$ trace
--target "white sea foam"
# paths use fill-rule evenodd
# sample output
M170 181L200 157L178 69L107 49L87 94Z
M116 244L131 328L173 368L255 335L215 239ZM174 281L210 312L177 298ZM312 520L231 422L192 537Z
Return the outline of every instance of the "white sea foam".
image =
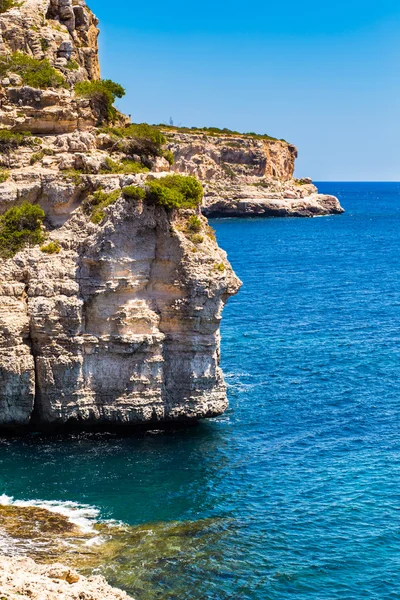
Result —
M69 501L60 501L26 500L17 500L3 493L0 497L0 505L11 505L21 507L35 507L42 508L51 512L60 514L66 517L72 523L80 528L82 532L86 534L95 533L94 526L99 520L100 510L92 506Z

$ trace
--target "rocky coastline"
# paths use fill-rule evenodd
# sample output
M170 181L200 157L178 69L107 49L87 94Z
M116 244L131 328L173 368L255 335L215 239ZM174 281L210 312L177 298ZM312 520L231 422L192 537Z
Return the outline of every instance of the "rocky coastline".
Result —
M116 82L100 79L97 20L83 0L10 0L9 8L0 14L0 427L13 433L29 430L147 426L194 421L223 414L227 407L226 389L220 366L220 319L225 302L241 287L205 216L309 216L335 214L343 211L335 197L319 195L311 181L292 179L297 150L289 143L264 136L211 129L182 131L172 127L131 124L128 118L116 110L112 103L125 92Z
M111 587L102 576L92 576L87 578L81 575L76 571L58 563L51 565L41 565L26 557L0 557L0 597L4 600L20 600L24 598L35 600L129 600L130 596L121 590Z

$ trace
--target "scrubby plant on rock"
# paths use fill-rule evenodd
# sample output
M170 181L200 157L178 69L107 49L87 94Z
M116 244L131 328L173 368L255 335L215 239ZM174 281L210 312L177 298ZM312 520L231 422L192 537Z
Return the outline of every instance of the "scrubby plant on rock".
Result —
M66 85L64 76L51 65L48 59L39 60L21 52L16 51L10 55L0 56L0 77L3 77L10 73L18 74L21 78L23 83L34 88L44 89L52 87L58 87Z
M136 174L141 173L148 172L149 169L142 164L132 160L125 159L121 162L113 161L111 158L107 157L100 172L102 174Z
M202 227L202 222L200 218L196 215L192 215L188 220L187 227L188 230L192 232L197 233L201 231Z
M98 113L99 118L99 122L109 122L115 120L117 112L113 105L117 97L118 98L122 98L125 94L125 90L121 85L116 83L111 80L95 80L91 81L84 81L76 83L75 88L75 93L79 96L89 99L91 105L93 110Z
M1 169L0 167L0 183L3 183L9 179L10 175L9 171L4 169Z
M0 14L1 14L12 8L17 8L21 6L22 2L19 2L15 0L0 0Z
M131 124L125 127L119 128L110 127L101 129L100 131L111 135L114 139L114 147L120 151L130 155L136 154L150 156L161 156L165 153L162 149L162 145L166 143L166 139L162 132L156 128L145 123L139 124Z
M32 137L32 134L28 132L13 132L9 130L5 129L0 129L0 153L6 154L22 145L27 145L32 146L36 144L36 139Z
M144 200L146 196L146 193L144 189L140 187L131 185L132 186L125 186L122 190L124 197L131 200Z
M195 208L200 204L203 196L203 188L201 184L195 177L179 175L169 175L159 179L146 181L147 191L147 198L154 203L170 209L175 208Z
M61 248L60 244L56 241L50 241L50 242L42 246L41 246L40 250L45 253L48 254L57 254L60 252Z
M42 224L45 217L45 213L39 206L25 202L20 206L16 206L9 209L0 217L0 256L4 259L12 257L26 246L35 245L43 242Z
M100 188L92 194L87 197L83 204L83 208L85 213L90 215L92 223L99 224L105 218L105 208L114 203L120 198L121 194L120 188L111 192L106 192Z

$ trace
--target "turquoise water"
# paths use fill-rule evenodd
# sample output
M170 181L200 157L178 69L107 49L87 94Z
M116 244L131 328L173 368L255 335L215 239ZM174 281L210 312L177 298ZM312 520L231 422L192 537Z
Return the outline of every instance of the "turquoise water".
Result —
M188 534L192 540L158 565L157 575L148 574L159 598L224 599L232 598L257 600L295 598L299 600L400 598L400 228L400 184L322 184L319 189L338 195L347 212L342 216L312 219L214 220L220 245L226 249L235 270L244 283L241 293L230 301L224 313L222 355L229 388L230 408L224 417L185 430L121 438L115 435L73 435L51 439L38 437L0 442L0 492L18 499L74 501L98 507L101 517L131 524L178 521L202 525Z

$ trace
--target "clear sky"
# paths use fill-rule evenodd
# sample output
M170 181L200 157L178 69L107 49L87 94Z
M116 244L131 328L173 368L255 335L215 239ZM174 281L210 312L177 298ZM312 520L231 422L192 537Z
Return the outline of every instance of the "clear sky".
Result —
M214 126L242 131L255 131L286 139L298 146L299 156L296 174L319 180L400 180L400 0L300 0L239 2L223 0L133 2L129 0L89 0L89 4L100 19L100 52L103 78L111 78L126 87L127 96L117 105L136 122L160 123L170 121L187 126Z

